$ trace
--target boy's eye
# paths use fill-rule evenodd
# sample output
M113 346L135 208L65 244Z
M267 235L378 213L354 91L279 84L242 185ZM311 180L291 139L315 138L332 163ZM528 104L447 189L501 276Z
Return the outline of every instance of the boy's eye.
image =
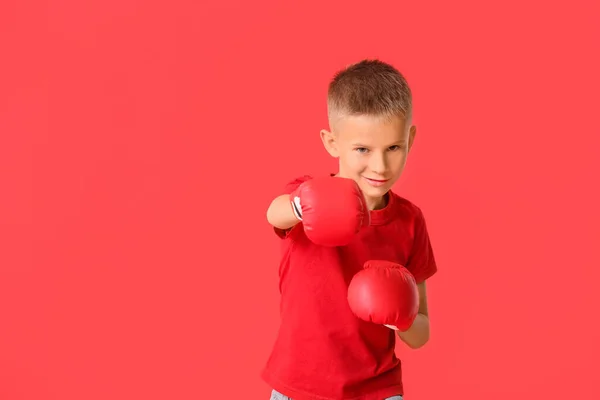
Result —
M367 149L363 147L364 148L356 148L356 151L360 153L365 153L369 150Z
M392 152L393 151L400 149L400 146L396 145L394 145L389 148Z

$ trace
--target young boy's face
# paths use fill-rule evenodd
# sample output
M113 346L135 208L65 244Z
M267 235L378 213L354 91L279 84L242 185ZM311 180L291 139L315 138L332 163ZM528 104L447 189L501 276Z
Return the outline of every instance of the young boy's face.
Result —
M339 159L339 176L355 180L363 192L370 208L380 207L384 196L398 179L403 171L416 131L415 127L407 124L403 118L397 117L390 120L374 116L361 115L359 116L346 116L335 121L332 127L332 132L322 131L321 135L324 145L330 154Z

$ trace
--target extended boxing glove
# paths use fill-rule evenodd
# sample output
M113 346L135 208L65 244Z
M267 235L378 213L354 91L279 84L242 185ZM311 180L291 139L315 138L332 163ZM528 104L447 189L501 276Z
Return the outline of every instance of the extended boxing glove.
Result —
M370 214L363 194L355 181L346 178L332 177L320 177L311 179L301 184L295 191L290 194L291 205L297 218L302 222L306 236L316 244L326 246L346 246L362 228L370 224Z
M353 276L348 289L348 303L353 313L360 319L378 324L384 325L392 329L404 331L411 327L418 313L419 305L419 299L418 288L414 277L405 267L389 261L373 260L365 263L364 268Z

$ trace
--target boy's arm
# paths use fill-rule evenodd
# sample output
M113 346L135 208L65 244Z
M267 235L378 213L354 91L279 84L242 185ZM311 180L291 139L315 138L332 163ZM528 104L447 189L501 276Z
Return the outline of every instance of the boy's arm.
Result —
M274 199L269 206L266 214L268 222L274 227L283 230L291 228L300 222L294 213L290 199L290 194L283 194Z
M423 282L417 285L419 294L419 312L412 325L409 329L403 332L397 331L399 338L411 348L416 350L426 344L430 336L430 326L428 312L426 288L426 283Z
M417 213L414 225L414 239L412 252L408 262L407 267L413 274L418 283L419 303L418 315L412 325L407 331L401 332L397 332L399 338L411 348L416 349L421 347L427 343L430 337L430 323L428 311L426 281L437 272L437 266L424 216L421 210L417 208Z

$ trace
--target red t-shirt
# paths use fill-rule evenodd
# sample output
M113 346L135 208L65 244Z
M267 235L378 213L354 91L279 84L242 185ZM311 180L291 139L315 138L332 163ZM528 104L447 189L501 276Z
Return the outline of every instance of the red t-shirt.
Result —
M437 270L423 215L419 208L390 191L386 205L383 209L371 211L371 225L361 231L348 246L330 248L315 245L305 236L301 222L288 231L274 230L281 239L282 255L279 269L281 301L280 306L281 325L273 349L261 376L273 389L296 400L378 400L403 393L401 363L395 354L396 332L385 326L363 321L354 316L347 302L347 288L354 274L362 269L364 262L374 259L390 260L405 266L419 283L431 277ZM290 193L310 176L305 176L288 183L285 193Z

